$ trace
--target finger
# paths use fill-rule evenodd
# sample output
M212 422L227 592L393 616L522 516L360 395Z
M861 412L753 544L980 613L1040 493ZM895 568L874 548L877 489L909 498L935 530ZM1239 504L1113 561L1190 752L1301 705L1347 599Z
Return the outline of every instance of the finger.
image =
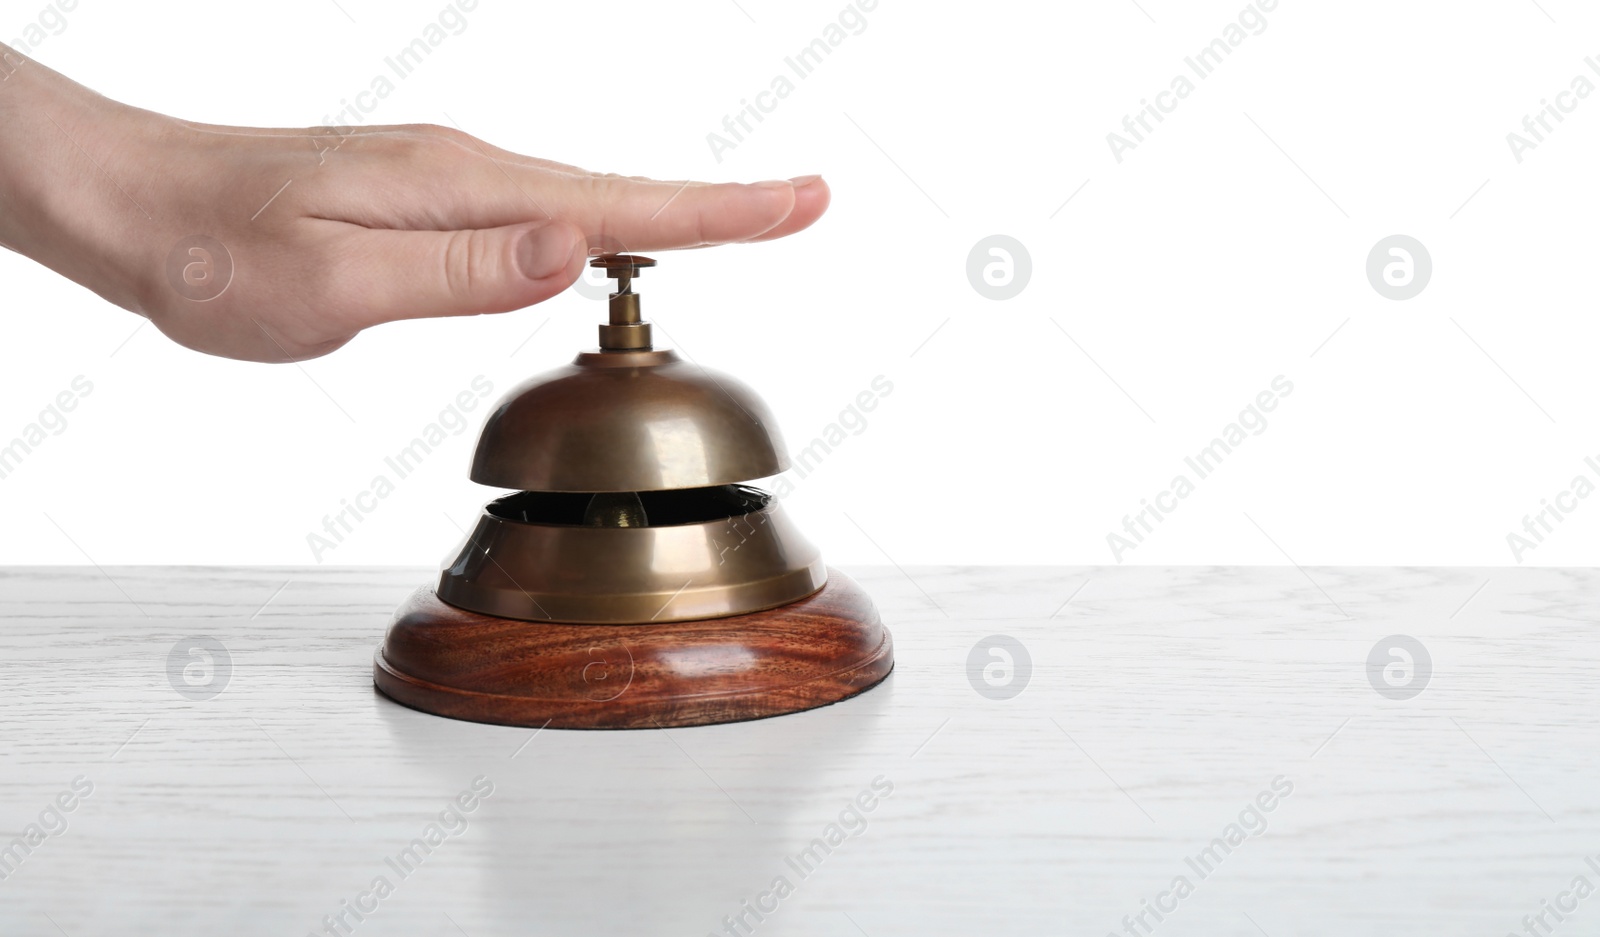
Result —
M354 153L364 149L396 176L397 185L373 188L370 163L344 163L328 177L359 172L365 178L343 177L326 187L316 213L372 228L441 229L500 227L556 217L576 225L591 242L605 249L644 251L705 246L756 239L788 222L796 210L797 188L793 182L778 180L749 184L659 180L589 172L501 151L463 133L431 128L429 134L387 127L383 133L359 133L348 143ZM808 226L826 205L826 194L808 193L807 209L791 222L793 231ZM382 142L408 139L423 145L390 147Z
M793 234L809 227L827 210L831 201L831 192L826 182L819 176L801 176L789 181L794 184L796 195L794 207L789 215L775 227L749 240L756 241L767 241Z
M749 184L727 183L670 182L614 176L570 177L530 169L513 175L526 175L525 194L535 200L542 211L576 225L597 245L620 245L633 252L698 247L749 240L773 230L792 215L796 201L796 186L784 180ZM512 192L504 197L501 210L526 213L529 201Z
M571 285L583 270L587 244L578 228L561 220L452 231L350 230L343 238L331 280L338 285L333 307L356 328L402 319L499 313L521 308L552 298Z
M749 184L683 181L671 182L612 175L583 175L497 161L481 153L448 157L433 153L420 157L394 156L396 184L374 187L370 178L330 176L317 213L367 227L420 229L491 228L554 218L574 224L593 244L606 250L643 251L693 247L742 241L760 236L786 220L795 208L795 185L783 180ZM411 158L419 158L421 166L405 164Z

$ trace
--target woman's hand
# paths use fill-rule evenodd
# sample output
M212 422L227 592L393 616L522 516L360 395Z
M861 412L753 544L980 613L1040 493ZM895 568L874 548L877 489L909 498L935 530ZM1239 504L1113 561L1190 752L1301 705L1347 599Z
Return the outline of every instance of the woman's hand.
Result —
M504 312L549 299L577 279L589 251L650 251L775 238L805 229L826 210L830 192L819 177L745 185L667 182L597 173L501 150L457 130L427 125L298 129L260 129L196 124L118 104L0 46L0 241L147 318L180 344L212 354L256 361L298 360L330 353L370 326L396 319Z

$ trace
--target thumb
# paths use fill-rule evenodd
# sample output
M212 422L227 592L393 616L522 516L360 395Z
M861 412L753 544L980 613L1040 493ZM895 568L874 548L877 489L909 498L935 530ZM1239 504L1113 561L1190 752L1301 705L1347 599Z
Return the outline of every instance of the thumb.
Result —
M577 227L565 221L551 220L493 228L440 231L369 229L354 235L355 257L338 281L355 324L359 329L393 320L506 312L547 300L569 287L582 272L587 252L585 237Z

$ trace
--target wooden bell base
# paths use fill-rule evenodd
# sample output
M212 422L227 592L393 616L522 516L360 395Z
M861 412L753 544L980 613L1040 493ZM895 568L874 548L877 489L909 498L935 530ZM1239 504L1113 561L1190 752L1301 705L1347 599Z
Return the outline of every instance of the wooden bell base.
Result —
M374 662L374 681L381 692L408 707L451 718L515 726L596 729L664 728L751 720L811 709L847 699L881 682L893 668L892 640L868 595L850 578L831 568L824 588L803 600L765 611L717 619L638 625L585 625L530 622L481 615L442 603L431 588L418 589L399 609Z

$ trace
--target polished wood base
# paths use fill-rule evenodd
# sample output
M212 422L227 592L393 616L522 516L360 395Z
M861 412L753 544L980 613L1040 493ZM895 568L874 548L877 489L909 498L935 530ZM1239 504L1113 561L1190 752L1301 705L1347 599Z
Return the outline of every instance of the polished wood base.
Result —
M418 589L399 609L374 662L374 680L380 691L408 707L457 719L517 726L596 729L661 728L751 720L816 708L854 696L882 681L893 667L892 639L868 595L850 577L830 568L825 587L805 599L770 610L725 618L640 625L588 625L541 623L491 617L456 608L439 600L431 588Z

